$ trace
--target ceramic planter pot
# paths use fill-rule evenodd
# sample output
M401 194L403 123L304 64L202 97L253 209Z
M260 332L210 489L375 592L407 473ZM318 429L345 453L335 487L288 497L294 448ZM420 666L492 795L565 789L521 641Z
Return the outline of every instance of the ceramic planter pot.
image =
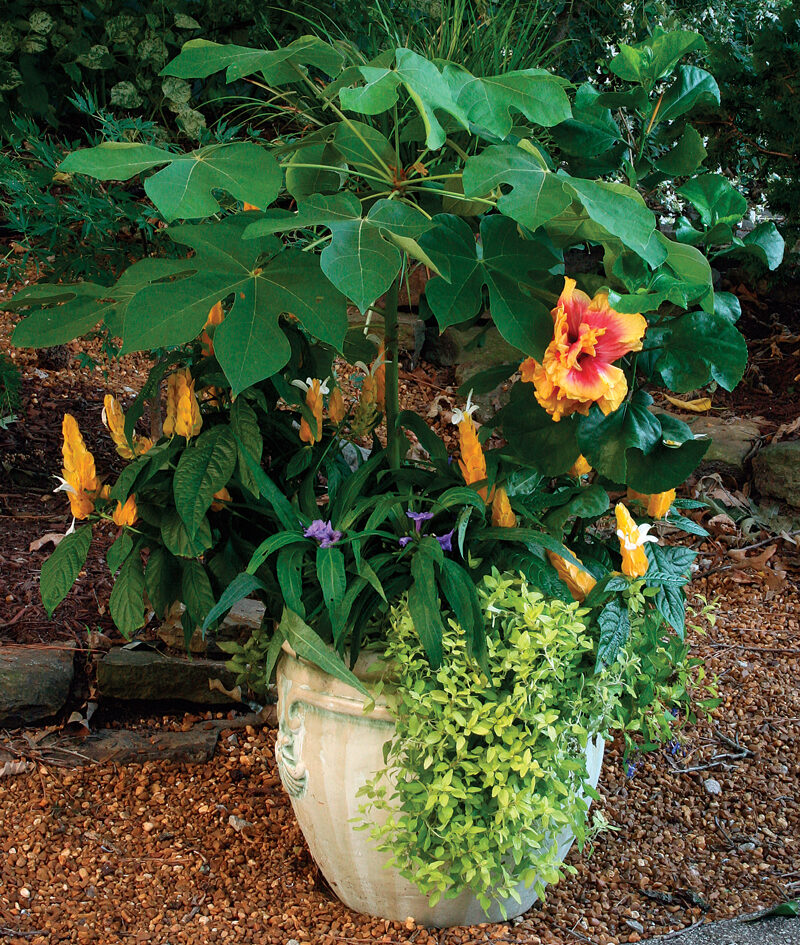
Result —
M418 924L441 927L469 925L505 920L497 904L486 914L475 896L466 891L454 899L443 899L433 908L413 884L387 865L388 855L377 851L366 830L356 830L354 819L360 820L359 808L365 799L356 797L360 788L384 766L383 746L392 736L395 725L384 701L378 698L372 712L363 713L363 697L354 689L285 649L277 668L278 712L279 728L275 750L280 775L313 858L339 899L354 911L401 922L412 916ZM538 898L532 887L519 883L520 904L511 898L505 903L508 919L528 911ZM602 763L605 742L599 738L587 746L587 766L591 784L596 787ZM567 828L558 836L559 854L563 860L575 839ZM355 668L356 674L369 685L371 659L361 657ZM383 812L375 811L372 816L386 818Z

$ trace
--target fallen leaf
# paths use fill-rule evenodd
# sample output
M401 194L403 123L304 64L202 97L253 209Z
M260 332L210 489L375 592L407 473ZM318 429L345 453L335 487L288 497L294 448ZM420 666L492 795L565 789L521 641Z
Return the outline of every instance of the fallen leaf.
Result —
M663 394L669 403L676 407L690 412L701 413L705 412L711 409L712 405L711 399L706 397L685 401L667 394Z
M35 552L40 550L47 545L52 543L55 548L61 542L65 535L61 533L50 532L31 542L29 546L29 552Z

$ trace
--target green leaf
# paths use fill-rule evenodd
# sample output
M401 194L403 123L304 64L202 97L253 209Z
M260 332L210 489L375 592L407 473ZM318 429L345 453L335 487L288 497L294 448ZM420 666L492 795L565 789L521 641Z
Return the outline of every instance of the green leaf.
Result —
M619 409L605 416L597 406L593 406L589 414L578 422L577 439L580 451L599 473L617 483L628 483L628 449L635 448L647 453L659 442L661 427L659 420L648 408L653 399L642 391L636 391L630 400L623 403Z
M443 75L458 106L472 123L501 138L506 138L514 124L513 112L520 112L532 123L547 127L557 125L570 117L571 112L568 98L564 90L565 80L542 69L531 69L512 71L496 76L477 78L461 67L449 63L444 66Z
M665 414L660 414L659 419L662 429L661 437L654 447L645 452L636 448L630 449L626 455L627 465L626 483L635 490L644 494L653 494L669 490L682 484L697 467L710 444L710 440L690 439L685 441L678 446L667 445L665 441L669 440L673 442L674 419Z
M123 339L124 352L178 345L197 337L205 323L210 308L219 300L233 296L233 305L222 324L216 327L214 339L216 356L235 394L280 370L291 357L291 346L279 324L280 314L293 314L315 338L340 349L347 327L345 302L319 270L319 257L293 248L285 249L275 237L242 240L242 231L248 224L249 214L240 214L215 223L177 226L169 231L174 240L197 251L184 265L191 274L177 281L148 285L136 294L128 309L128 324Z
M512 387L510 402L497 416L504 435L515 456L544 475L553 476L565 473L577 459L581 451L576 438L577 420L574 416L561 419L558 423L536 402L534 384L518 382Z
M659 111L656 117L656 123L662 121L671 121L690 111L699 105L707 106L720 104L720 90L713 76L704 69L688 65L680 65L677 70L677 75L674 81L664 94Z
M227 613L235 604L246 598L256 590L264 590L264 584L252 574L244 572L239 574L225 589L218 602L208 609L202 626L203 634L223 615Z
M181 53L162 70L161 74L185 78L204 78L226 68L226 82L230 83L258 72L269 86L280 86L297 82L306 71L306 66L312 66L330 77L336 75L342 67L343 57L336 49L316 36L305 35L277 50L264 50L230 44L220 44L201 39L190 40L183 45Z
M361 682L300 616L288 607L285 607L281 619L280 628L287 641L299 656L307 660L331 675L354 688L368 699L372 699L371 695Z
M491 215L481 220L479 245L467 223L456 215L440 214L434 218L435 227L420 238L420 244L435 262L449 259L450 281L436 276L426 284L426 297L441 329L463 322L480 313L483 307L483 285L488 288L490 310L495 324L503 337L526 354L541 357L552 336L552 319L546 306L525 293L522 286L540 282L554 262L552 250L539 241L522 239L512 221L500 215Z
M293 545L307 545L311 544L300 531L294 532L287 531L274 534L262 541L252 554L246 570L250 574L255 574L268 557L282 548Z
M110 571L113 576L133 549L134 542L128 529L123 529L109 548L106 554L106 561Z
M128 556L122 565L114 583L109 601L109 611L116 626L124 637L130 637L145 624L145 579L140 555L135 552Z
M375 128L362 122L352 120L340 122L334 129L333 144L348 166L356 170L371 170L373 174L380 174L383 170L381 164L389 166L397 160L393 147L385 136Z
M399 47L396 51L396 64L394 68L368 65L358 67L365 84L358 87L342 88L339 93L343 109L369 115L380 114L392 108L398 99L398 88L401 84L408 93L419 112L424 124L427 148L437 151L445 142L445 131L436 116L436 112L445 112L464 128L468 128L468 119L463 109L455 101L448 83L436 65L409 49Z
M593 484L587 487L581 487L570 500L545 516L543 523L550 531L561 532L570 518L596 518L604 514L609 509L609 499L606 490L598 484Z
M293 506L281 491L267 475L243 443L237 438L239 448L253 476L260 495L269 502L284 528L290 531L294 531L298 524L298 516Z
M688 124L683 134L672 149L654 162L654 168L671 177L686 176L693 173L704 160L707 154L700 135L692 126Z
M392 240L403 239L413 241L433 225L423 214L408 204L380 199L373 204L366 217L362 217L361 203L350 193L328 195L314 195L299 205L297 212L274 211L249 226L244 234L246 238L317 225L325 226L331 231L332 239L322 252L320 262L322 270L336 288L354 301L363 312L388 289L400 270L403 255Z
M78 528L72 533L65 536L56 547L54 551L41 566L40 589L42 600L49 617L58 605L65 597L77 578L86 561L92 537L92 527L88 524Z
M177 154L145 145L117 142L105 142L95 147L74 152L61 164L60 170L66 173L82 173L100 180L125 180L151 167L162 164L168 165L145 180L145 192L168 222L178 219L195 219L211 216L220 211L220 204L213 192L221 189L235 198L265 209L278 196L282 182L282 171L275 157L261 145L250 142L214 144L186 154Z
M148 598L155 612L159 617L164 618L172 604L179 599L181 578L180 563L165 547L158 545L150 551L145 571L145 584Z
M678 278L693 286L705 286L705 292L700 298L701 305L707 311L713 311L714 301L713 279L710 265L705 255L695 247L671 240L662 233L656 232L657 243L666 251L665 264Z
M785 243L783 238L775 225L772 221L766 221L759 224L751 231L745 235L741 241L717 253L717 256L748 257L756 259L770 270L776 270L783 260L785 249Z
M413 582L408 591L408 608L416 630L432 668L437 669L441 665L443 654L442 645L443 627L441 619L441 608L434 574L436 565L440 565L443 560L443 552L437 540L429 536L422 539L412 558L411 567Z
M571 201L570 195L565 192L562 179L548 170L541 160L526 150L509 145L491 145L476 156L469 157L466 162L463 175L463 190L467 197L485 197L502 184L510 186L511 191L500 196L497 201L497 210L533 231L566 209Z
M243 487L254 496L258 496L258 486L239 445L240 442L246 449L255 462L260 466L263 449L263 437L261 433L257 415L252 406L242 397L238 397L231 406L230 415L231 429L237 441L237 463L238 475Z
M161 525L161 536L165 546L175 556L185 558L195 558L200 556L212 546L212 537L210 525L207 518L203 518L194 535L190 536L183 521L177 511L170 509L165 515Z
M344 556L339 548L331 547L318 547L316 554L316 572L327 610L331 618L331 622L334 632L334 642L338 642L343 628L336 618L336 610L344 598L347 588L347 582Z
M122 337L126 323L128 307L135 294L150 282L176 275L187 269L185 261L148 258L139 261L127 269L112 288L89 282L67 285L54 285L38 284L21 290L4 307L14 311L24 307L38 308L17 325L12 337L15 345L26 347L45 347L66 343L87 333L102 321L114 337Z
M440 572L440 586L444 596L458 622L464 630L470 655L480 665L485 668L487 651L484 618L474 581L463 567L451 559L443 558L439 566Z
M210 581L205 567L197 560L184 560L182 564L181 594L182 600L193 623L197 625L201 625L215 604L215 600Z
M599 94L590 84L586 83L579 87L576 94L572 112L572 118L568 118L550 132L561 151L570 156L583 158L598 155L606 152L622 140L619 128L612 116L611 110L601 103Z
M279 550L276 561L276 575L283 599L290 608L301 615L305 615L305 606L303 600L303 585L302 566L304 558L304 549L295 547L287 547Z
M741 918L740 921L749 922L757 922L765 919L777 917L796 917L800 916L800 900L789 900L759 912L753 915Z
M630 632L630 617L626 606L618 599L613 599L603 607L597 618L600 631L597 649L597 657L595 673L613 664L629 638Z
M559 174L559 179L563 181L565 191L572 194L582 205L591 219L617 238L626 246L647 258L651 241L654 236L656 225L655 217L646 205L640 194L631 188L619 183L599 180L586 180Z
M658 33L635 45L620 44L620 51L611 61L609 65L610 71L624 80L639 83L647 90L651 90L657 81L669 74L681 58L689 52L705 50L706 45L701 35L691 31L680 30L676 31Z
M713 379L726 390L732 390L741 379L746 368L748 352L745 340L736 327L723 315L699 311L677 317L658 327L648 338L648 345L664 349L655 362L655 369L669 388L677 393L687 393L703 386Z
M741 220L747 210L747 200L726 178L718 174L708 173L693 178L677 189L676 193L693 205L698 212L702 223L708 227L720 224L736 224Z
M214 494L227 485L233 473L237 457L236 439L228 426L219 425L203 433L194 444L188 446L183 450L173 477L173 492L176 509L186 526L189 537L194 538L213 500Z

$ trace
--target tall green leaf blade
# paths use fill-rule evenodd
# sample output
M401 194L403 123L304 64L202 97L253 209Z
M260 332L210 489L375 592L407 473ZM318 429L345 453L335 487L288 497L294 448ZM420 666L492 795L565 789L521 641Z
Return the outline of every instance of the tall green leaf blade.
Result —
M237 442L242 455L250 470L261 496L269 502L284 528L290 531L294 531L298 525L299 519L295 509L282 492L267 475L242 441L237 438Z
M337 620L337 610L345 595L347 588L347 580L344 556L339 548L333 547L323 547L319 546L316 553L316 572L326 607L330 616L334 634L334 643L338 643L343 627Z
M285 607L281 621L280 628L287 641L299 656L307 660L331 675L354 688L368 699L372 698L363 684L355 675L300 616L288 607Z
M66 596L84 565L88 554L92 536L92 527L88 524L78 528L71 534L65 536L56 547L54 551L42 565L40 580L40 591L42 600L49 617Z
M413 582L408 591L408 607L416 630L432 668L437 669L442 663L443 651L442 647L443 629L441 617L441 605L438 594L435 576L435 566L440 565L443 560L442 550L435 538L427 537L422 539L412 559L411 568Z
M238 575L225 589L218 602L209 609L205 616L202 627L204 634L219 617L228 612L236 603L246 598L255 591L264 589L264 585L255 575L244 572Z

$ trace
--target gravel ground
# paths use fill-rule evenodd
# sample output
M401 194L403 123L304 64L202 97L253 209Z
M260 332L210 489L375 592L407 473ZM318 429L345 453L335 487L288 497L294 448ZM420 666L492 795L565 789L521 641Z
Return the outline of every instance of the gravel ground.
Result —
M285 945L291 940L324 944L371 942L459 943L632 942L707 920L729 918L795 896L800 872L800 714L798 628L800 605L793 588L766 601L759 587L742 587L725 574L708 578L706 592L721 596L721 620L696 646L719 676L722 703L711 722L684 732L684 753L649 755L628 778L618 746L610 750L600 785L603 813L620 831L601 835L589 859L570 854L578 872L553 889L544 905L513 923L436 932L353 915L333 898L310 858L278 779L273 757L274 731L250 729L223 737L212 763L195 767L159 763L67 769L41 766L4 781L0 790L0 936L11 942L154 942L160 945L211 941ZM139 724L173 727L181 720L157 719ZM707 779L716 780L720 793L709 793Z

